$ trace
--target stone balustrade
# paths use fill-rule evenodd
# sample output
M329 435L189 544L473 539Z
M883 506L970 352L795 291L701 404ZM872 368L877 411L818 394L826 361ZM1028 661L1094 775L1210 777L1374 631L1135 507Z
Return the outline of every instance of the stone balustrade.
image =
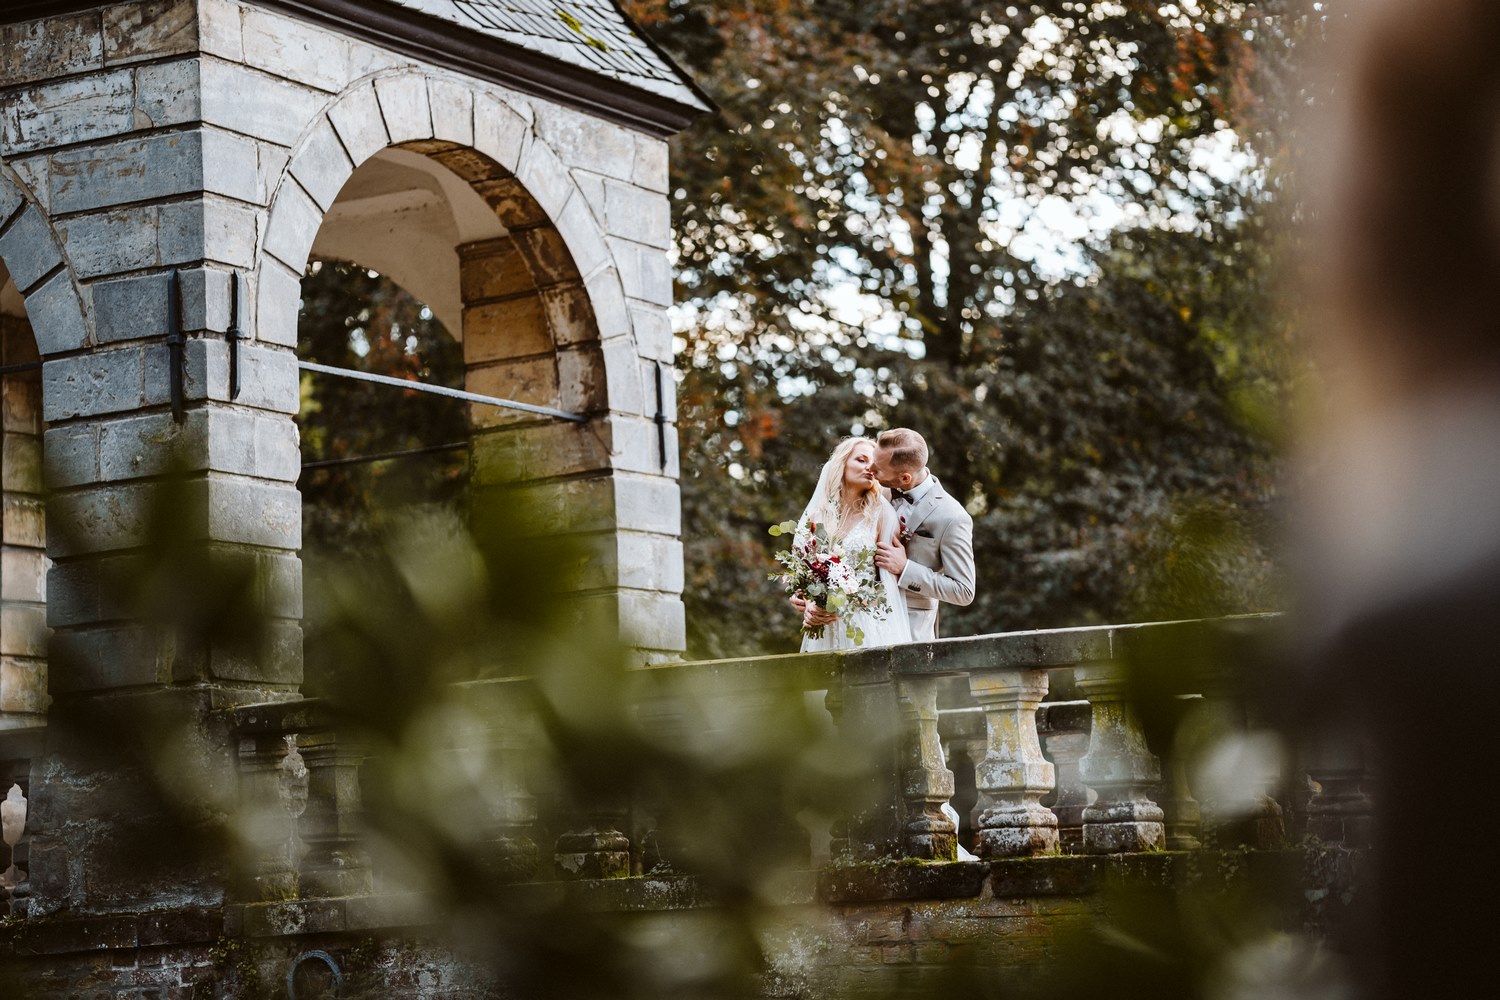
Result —
M1050 630L951 639L889 648L666 665L628 672L621 695L638 736L686 752L707 742L742 740L784 690L823 691L844 745L869 763L867 794L830 831L829 855L867 861L894 857L954 861L962 844L982 861L1059 854L1118 854L1243 845L1272 848L1284 842L1287 798L1270 774L1246 774L1237 799L1199 781L1201 750L1180 733L1212 731L1216 740L1253 736L1227 682L1211 662L1186 673L1198 690L1171 692L1169 708L1179 738L1154 746L1132 704L1131 677L1153 669L1141 653L1209 648L1267 629L1266 617ZM460 736L444 751L485 761L472 794L488 803L472 835L492 846L489 869L508 880L623 877L662 865L683 870L672 850L680 838L653 818L671 810L625 781L601 774L566 796L537 783L548 770L533 766L538 737L530 682L509 680L468 684L465 698L483 704L484 730ZM360 769L367 753L327 718L327 706L304 700L237 709L241 790L257 821L248 828L254 847L244 890L254 899L355 895L379 883L360 841ZM1359 761L1325 754L1309 768L1314 796L1296 818L1298 832L1359 847L1367 835L1370 809ZM1074 697L1048 701L1053 686ZM957 783L949 761L965 773Z

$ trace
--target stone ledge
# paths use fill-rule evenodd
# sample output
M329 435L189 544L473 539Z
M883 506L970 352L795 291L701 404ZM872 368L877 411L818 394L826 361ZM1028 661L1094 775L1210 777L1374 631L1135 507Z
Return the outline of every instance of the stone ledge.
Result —
M180 910L88 917L54 917L23 921L0 933L0 942L10 945L5 950L22 957L119 950L212 942L223 933L224 911L212 908L186 908Z
M917 861L897 861L865 865L831 867L818 874L818 897L829 904L969 898L979 896L991 866L981 862L934 863Z

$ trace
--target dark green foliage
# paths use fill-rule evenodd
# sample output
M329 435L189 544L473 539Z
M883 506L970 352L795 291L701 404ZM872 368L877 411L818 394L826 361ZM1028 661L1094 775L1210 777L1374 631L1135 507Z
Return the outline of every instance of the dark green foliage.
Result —
M979 586L974 606L944 614L947 634L1088 623L1194 610L1260 610L1277 604L1266 529L1276 494L1274 444L1286 395L1286 314L1273 304L1281 242L1274 161L1286 139L1285 119L1259 102L1259 89L1279 80L1292 23L1275 10L1225 0L1178 6L1153 3L763 2L735 5L643 0L626 5L724 108L676 139L673 155L680 298L690 309L679 362L690 651L700 657L793 648L796 631L778 593L761 580L773 545L763 528L801 510L821 462L840 436L905 424L929 437L933 470L975 515ZM1038 235L1050 212L1067 203L1119 214L1082 238ZM1177 534L1187 514L1223 524L1213 543ZM1188 563L1199 590L1176 585Z
M303 281L298 356L314 362L455 387L463 385L462 347L418 301L388 279L359 266L340 262L317 262ZM304 463L372 455L466 441L468 430L463 402L328 375L304 373L299 418ZM395 508L408 503L455 503L463 493L468 467L466 451L456 450L383 462L307 470L298 483L304 499L304 541L312 549L357 546Z

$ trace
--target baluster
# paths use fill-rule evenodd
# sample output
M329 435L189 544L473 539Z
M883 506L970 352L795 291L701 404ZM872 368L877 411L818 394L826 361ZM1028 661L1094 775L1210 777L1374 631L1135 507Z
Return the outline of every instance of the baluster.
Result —
M1090 791L1080 778L1079 762L1088 749L1090 737L1090 706L1085 700L1043 704L1038 711L1038 726L1046 754L1053 762L1056 774L1055 797L1049 807L1057 818L1060 850L1068 854L1081 853L1083 848L1083 812L1090 803Z
M1168 850L1178 851L1199 849L1202 845L1198 837L1201 826L1201 812L1199 804L1192 794L1188 783L1186 765L1179 754L1173 753L1167 761L1167 780L1164 786L1165 795L1161 804L1165 817L1165 845Z
M331 730L302 735L299 744L308 769L308 803L298 828L308 850L301 869L304 895L343 896L369 893L374 888L369 856L359 842L362 801L358 773L366 757L360 748L347 739L339 739Z
M1319 786L1309 800L1307 808L1307 833L1326 843L1337 843L1349 848L1370 845L1373 831L1373 805L1363 786L1368 778L1361 749L1347 741L1340 743L1325 741L1309 754L1308 777Z
M4 799L0 801L0 838L6 846L8 866L0 875L0 902L5 906L0 911L5 915L20 915L21 901L27 894L28 873L18 867L17 858L20 842L25 833L28 808L28 801L18 783L11 785Z
M537 815L536 797L530 792L526 771L530 744L525 733L519 730L508 730L500 739L496 748L499 794L495 817L496 834L493 849L493 868L502 879L509 881L521 881L533 877L539 866L539 852L534 838Z
M1147 792L1161 782L1160 761L1148 750L1140 724L1124 698L1125 677L1122 666L1111 662L1080 664L1074 668L1075 681L1091 705L1091 731L1088 751L1080 761L1080 777L1097 795L1097 801L1083 811L1083 847L1087 853L1112 853L1162 850L1165 841L1164 814Z
M903 830L903 854L908 857L952 861L956 858L957 830L942 808L951 799L954 789L954 777L944 762L938 730L936 678L907 678L898 681L897 686L902 723L903 743L902 787L906 808Z
M836 861L847 858L850 854L849 823L847 816L841 814L836 816L830 825L828 849L830 861ZM824 699L824 705L832 719L836 730L841 730L844 703L842 683L836 680L827 689Z
M1240 740L1242 749L1250 752L1252 765L1267 768L1253 775L1235 775L1236 781L1252 785L1256 789L1247 801L1243 788L1236 788L1227 800L1214 788L1204 789L1201 812L1203 833L1210 846L1223 847L1238 845L1264 849L1277 848L1285 844L1285 825L1281 806L1267 790L1277 787L1280 779L1273 752L1265 752L1273 739L1267 731L1254 732L1249 726L1243 700L1229 672L1217 668L1204 670L1202 676L1201 728L1219 741Z
M970 690L984 715L986 724L986 753L976 766L976 784L990 804L980 813L975 852L982 858L1054 854L1059 850L1058 817L1038 800L1055 786L1055 768L1042 754L1036 721L1037 708L1049 689L1046 670L994 670L969 675Z
M253 899L270 901L296 898L299 893L299 867L306 848L298 833L298 822L308 802L308 771L296 745L296 735L263 734L241 739L238 750L240 799L244 820L240 825L249 847L248 895Z
M560 877L596 879L625 877L631 874L630 840L621 830L628 812L626 806L617 803L604 805L593 810L575 812L572 828L558 837L554 850L554 862Z

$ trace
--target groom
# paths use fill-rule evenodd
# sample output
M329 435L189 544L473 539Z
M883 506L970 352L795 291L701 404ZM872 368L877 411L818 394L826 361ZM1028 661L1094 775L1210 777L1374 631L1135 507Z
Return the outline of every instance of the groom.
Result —
M932 640L938 637L938 603L967 606L974 600L975 570L972 544L973 520L961 503L947 493L926 467L929 449L921 435L907 428L892 428L878 435L873 473L880 484L891 489L892 504L901 521L897 542L878 544L875 565L895 576L905 598L914 641Z
M907 428L894 428L879 434L872 472L879 483L891 489L893 507L900 518L899 537L891 543L878 543L874 563L894 576L905 599L914 642L937 639L938 607L940 602L967 607L974 599L975 571L972 544L972 519L964 507L944 490L936 477L927 469L928 447L920 434ZM806 614L810 624L829 624L837 617L793 599L793 608Z

